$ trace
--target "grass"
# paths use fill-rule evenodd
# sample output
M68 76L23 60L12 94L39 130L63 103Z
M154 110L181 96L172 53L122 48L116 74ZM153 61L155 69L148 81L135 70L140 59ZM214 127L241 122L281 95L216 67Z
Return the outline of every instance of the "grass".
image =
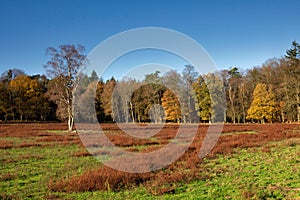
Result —
M1 142L4 143L4 142L11 143L13 148L14 145L15 146L17 146L21 144L34 142L34 138L32 137L21 138L19 137L4 137L6 138L1 138Z
M60 133L65 134L69 132L68 130L46 130L43 132L52 133Z
M142 186L130 190L126 190L118 192L113 192L109 191L103 192L98 191L77 193L53 193L52 195L57 197L69 199L147 199L300 199L300 153L300 139L291 138L287 140L268 144L264 147L245 149L236 149L234 153L229 156L220 155L213 159L204 159L205 172L203 172L208 178L205 180L197 180L187 184L177 183L173 194L166 194L159 196L155 196L151 194Z
M218 158L213 160L206 160L206 168L211 170L208 171L211 178L207 184L211 189L207 193L216 198L222 198L229 197L235 199L240 199L241 197L255 199L266 199L270 198L281 199L293 199L300 198L300 191L298 191L300 187L300 139L291 138L287 140L269 144L264 147L249 149L238 149L233 155L227 156L218 156Z
M82 149L79 145L70 145L66 146L58 145L50 148L31 147L25 148L15 148L3 150L0 150L1 157L0 174L0 194L4 194L17 199L29 198L42 199L50 190L46 187L51 179L62 178L67 178L76 174L80 174L84 170L102 165L92 157L72 157L71 155ZM4 178L6 177L12 177L10 178Z
M232 155L228 156L219 155L214 159L204 159L205 175L210 178L206 180L199 180L186 184L182 184L178 183L173 194L166 194L162 196L153 196L142 186L129 190L117 192L102 192L98 191L90 192L74 193L52 192L48 190L47 185L52 177L59 177L68 178L75 174L80 174L84 170L101 165L95 161L93 157L70 157L70 155L82 149L78 145L60 146L59 145L54 148L43 148L35 147L1 150L0 152L2 156L0 187L2 196L7 195L18 199L29 198L33 198L56 197L70 199L155 199L176 199L180 198L199 199L214 199L219 198L242 199L264 199L271 198L280 199L284 198L289 199L293 199L300 198L300 157L300 139L292 138L281 142L271 143L264 147L245 149L237 149ZM3 162L11 159L15 160L4 165Z
M242 148L238 147L227 153L222 153L204 159L201 163L193 165L202 169L194 172L199 173L199 178L186 181L176 177L176 173L189 175L190 168L184 165L184 158L170 167L160 171L154 176L172 180L164 182L162 178L151 182L143 182L132 187L114 190L107 184L107 191L98 191L66 192L62 190L54 190L49 187L52 183L73 180L90 181L84 175L94 169L100 169L104 167L94 157L90 156L84 148L77 141L74 135L61 131L52 130L50 135L42 133L49 133L48 129L36 134L20 135L20 137L0 136L0 142L10 143L10 148L0 148L0 199L300 199L300 138L290 138L275 142L271 140L258 146L250 148L246 146ZM239 130L235 126L229 127L225 134L233 133L227 137L234 142L241 133L250 138L256 136L255 131L248 130ZM135 149L142 152L152 147L160 146L155 143L137 142L136 146L126 147ZM91 173L90 176L99 175L99 173ZM164 193L157 193L157 187ZM42 146L31 146L35 143ZM139 182L139 177L133 177ZM179 168L172 172L172 168ZM102 173L107 173L104 169ZM112 174L108 173L108 177ZM121 178L125 178L119 174Z
M222 133L222 136L229 135L245 134L256 134L259 132L255 131L242 131L240 132L230 132Z

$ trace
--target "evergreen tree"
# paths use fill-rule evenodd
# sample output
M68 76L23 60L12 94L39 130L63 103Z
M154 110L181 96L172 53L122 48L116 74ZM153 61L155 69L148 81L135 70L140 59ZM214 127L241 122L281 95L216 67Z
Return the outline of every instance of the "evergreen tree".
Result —
M292 102L292 107L296 107L297 117L297 121L300 122L300 45L295 41L292 42L292 47L286 51L286 57L289 61L288 66L286 71L286 75L288 79L289 84L289 90L290 90L293 101Z

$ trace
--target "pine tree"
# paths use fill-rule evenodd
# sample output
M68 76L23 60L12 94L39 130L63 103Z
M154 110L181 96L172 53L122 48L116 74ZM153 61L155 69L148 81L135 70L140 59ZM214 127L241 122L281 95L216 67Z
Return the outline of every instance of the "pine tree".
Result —
M288 61L288 67L285 73L288 79L287 82L288 82L289 92L293 100L292 101L292 107L295 107L297 111L297 121L300 122L300 45L295 41L292 42L292 47L286 51L286 57Z
M264 124L265 120L271 121L275 119L278 109L278 107L273 92L267 89L267 85L265 84L257 84L253 93L253 100L249 109L248 110L247 114L247 119L252 119L260 121Z

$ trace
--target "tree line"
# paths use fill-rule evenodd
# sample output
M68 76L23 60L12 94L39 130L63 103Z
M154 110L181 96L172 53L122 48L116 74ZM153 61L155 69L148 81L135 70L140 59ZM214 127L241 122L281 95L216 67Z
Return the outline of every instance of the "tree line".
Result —
M194 66L186 65L182 72L172 71L162 74L158 71L145 75L144 79L139 81L125 77L119 81L114 78L105 81L94 71L90 74L80 74L80 67L85 63L84 47L80 45L62 45L57 48L47 48L49 60L45 65L47 75L26 75L22 70L14 69L3 72L0 78L0 120L5 122L12 121L53 121L58 120L67 121L71 130L75 117L85 122L105 122L138 123L147 122L160 123L165 121L178 123L213 122L224 121L234 123L259 122L300 122L300 46L295 40L283 57L270 59L260 66L245 70L235 67L206 74L199 74ZM218 101L226 103L221 115L214 107ZM81 112L76 112L73 107L74 102ZM95 110L95 117L89 114ZM76 99L72 96L75 90ZM77 84L79 76L80 85Z

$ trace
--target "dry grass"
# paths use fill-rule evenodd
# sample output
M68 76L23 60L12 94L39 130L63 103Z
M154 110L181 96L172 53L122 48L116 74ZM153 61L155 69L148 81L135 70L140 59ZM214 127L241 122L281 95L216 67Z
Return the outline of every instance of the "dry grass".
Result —
M126 173L106 167L102 167L96 170L90 170L84 173L78 177L73 177L68 180L60 180L55 183L52 179L48 186L52 191L78 192L91 191L95 190L99 190L118 191L125 188L130 188L144 183L150 179L152 175L150 173L144 174L138 174Z
M2 140L2 142L0 139L0 149L9 149L13 147L13 142L11 141Z
M138 186L142 184L153 194L173 193L176 184L182 184L197 179L201 179L205 180L208 177L201 177L200 174L204 169L201 164L202 160L199 159L198 154L204 138L208 129L208 125L199 125L196 135L193 142L185 153L175 162L161 170L149 173L134 174L123 172L106 167L100 167L99 169L89 170L80 175L65 179L54 179L49 182L48 186L50 190L55 191L76 192L100 190L106 190L117 191ZM299 124L272 124L264 125L249 124L245 125L225 125L222 133L232 133L221 136L213 149L207 156L207 158L212 158L219 154L229 154L235 151L236 148L249 148L261 146L263 151L268 152L269 148L265 145L271 141L279 141L288 138L300 138L299 132L300 128ZM23 148L33 146L38 146L42 147L59 144L67 145L74 144L79 144L83 146L77 134L73 133L64 133L46 132L49 130L63 130L67 128L65 124L22 124L18 125L0 125L0 148L4 149L11 148ZM126 134L114 124L105 124L101 126L109 139L116 145L129 151L139 151L138 146L142 146L141 152L149 152L154 151L169 143L175 136L179 127L178 125L165 125L152 139L137 139ZM15 144L11 141L1 140L1 137L13 137L24 138L33 137L34 139L30 142L23 142L19 144ZM90 156L87 151L73 153L73 157ZM105 150L100 150L95 154L100 155L105 155L109 153ZM132 125L128 125L127 131L137 131ZM182 130L189 134L190 126L184 126ZM91 141L88 145L90 147L99 147L95 142ZM14 175L7 174L1 178L6 179L13 178ZM258 134L241 134L241 132L248 132L253 130ZM136 160L134 164L141 164L142 160Z

